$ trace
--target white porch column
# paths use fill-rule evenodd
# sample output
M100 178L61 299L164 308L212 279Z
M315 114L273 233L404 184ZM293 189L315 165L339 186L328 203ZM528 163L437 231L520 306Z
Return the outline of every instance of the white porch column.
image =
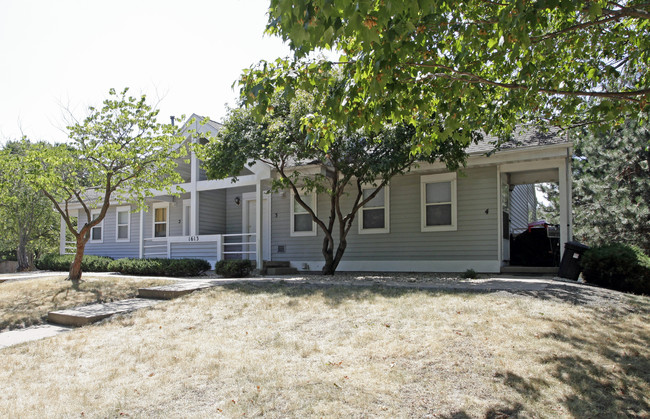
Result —
M569 221L569 199L570 194L569 190L570 186L568 184L567 163L566 160L558 166L559 183L560 205L560 258L562 258L564 251L564 245L569 239L570 222Z
M145 216L144 211L142 208L139 213L140 214L139 235L139 257L141 260L144 256L144 230Z
M190 230L189 232L191 236L198 235L199 233L199 203L197 185L198 179L199 181L200 164L195 152L191 151L191 174L190 197ZM192 141L196 143L196 140Z
M65 253L66 243L66 239L67 225L62 215L60 218L60 255L66 254Z
M263 192L262 188L261 179L258 178L256 184L256 229L256 263L257 269L262 269L263 255L263 232L264 228L263 221Z

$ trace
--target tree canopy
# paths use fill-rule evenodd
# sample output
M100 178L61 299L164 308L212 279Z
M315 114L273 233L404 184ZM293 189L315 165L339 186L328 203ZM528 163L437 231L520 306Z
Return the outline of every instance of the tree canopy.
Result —
M25 159L25 153L34 145L24 138L20 141L9 141L0 151L0 248L15 250L19 271L27 270L33 262L34 255L38 252L55 248L58 236L57 231L59 223L50 201L37 190L30 185L27 178L27 169Z
M419 136L425 146L449 138L467 141L456 128L482 129L486 133L506 137L517 124L540 121L564 127L594 124L614 125L633 115L650 111L650 2L639 0L617 2L605 0L580 1L576 0L511 1L383 0L348 1L342 0L271 0L267 30L288 42L294 54L291 59L279 59L273 63L262 62L245 71L240 80L242 97L261 114L267 111L272 92L280 89L289 98L297 86L327 97L324 112L309 121L316 128L325 127L331 118L354 129L362 127L378 129L385 123L407 122L417 127ZM341 53L336 61L313 57L322 48ZM439 130L429 130L418 122L434 116L440 120ZM332 68L340 69L344 76L342 83L330 76Z
M236 177L246 164L253 164L257 161L266 163L273 167L278 175L272 182L272 189L291 189L297 204L305 210L323 234L322 252L325 262L323 273L334 274L347 246L347 236L360 209L374 198L394 176L408 172L419 161L443 161L450 170L456 170L465 158L464 147L453 141L440 142L428 153L412 153L416 140L414 127L406 124L388 125L375 132L362 131L350 132L340 127L330 126L331 141L324 145L310 140L308 130L302 127L302 120L320 109L322 101L316 96L300 91L289 101L281 93L275 94L270 103L274 110L258 120L252 109L243 107L231 110L216 138L205 148L204 165L210 178ZM324 195L329 203L329 211L317 214L306 194ZM319 167L318 171L308 170L313 166Z
M32 148L27 155L30 165L30 182L50 200L59 214L63 217L71 234L76 238L76 255L70 271L70 280L78 281L81 277L81 262L90 231L103 220L112 201L134 205L134 209L145 207L145 197L152 196L157 191L173 194L172 185L183 182L176 170L177 164L175 160L183 156L187 150L181 146L183 139L176 126L157 122L158 111L148 104L144 95L139 98L128 95L128 88L119 93L111 89L101 108L90 107L88 117L68 127L70 143L51 146L42 145ZM86 222L75 229L74 216L77 210L71 211L70 205L79 205ZM91 209L101 209L94 219L91 215Z

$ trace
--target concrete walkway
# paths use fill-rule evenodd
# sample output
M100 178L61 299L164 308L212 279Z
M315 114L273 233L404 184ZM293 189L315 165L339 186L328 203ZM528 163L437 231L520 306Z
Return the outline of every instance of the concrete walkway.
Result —
M1 333L0 334L0 349L11 346L27 342L54 336L74 329L70 327L47 324L42 325L34 326L22 329Z

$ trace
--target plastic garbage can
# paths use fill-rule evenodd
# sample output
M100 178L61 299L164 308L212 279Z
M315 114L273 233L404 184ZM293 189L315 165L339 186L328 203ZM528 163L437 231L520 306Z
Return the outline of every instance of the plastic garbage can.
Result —
M577 281L581 271L580 260L585 251L589 249L589 247L577 242L566 242L564 248L564 253L560 265L558 275L559 277Z

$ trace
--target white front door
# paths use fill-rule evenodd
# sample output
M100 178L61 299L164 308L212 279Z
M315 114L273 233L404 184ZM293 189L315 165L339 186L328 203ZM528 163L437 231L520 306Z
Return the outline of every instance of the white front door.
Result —
M257 233L256 214L256 200L244 197L243 214L243 233ZM270 260L270 228L269 217L270 211L268 199L263 199L263 224L264 228L263 233L263 260ZM255 252L255 244L244 246L243 251ZM255 236L245 236L242 241L245 242L255 242ZM249 253L244 255L244 258L255 260L255 253Z

